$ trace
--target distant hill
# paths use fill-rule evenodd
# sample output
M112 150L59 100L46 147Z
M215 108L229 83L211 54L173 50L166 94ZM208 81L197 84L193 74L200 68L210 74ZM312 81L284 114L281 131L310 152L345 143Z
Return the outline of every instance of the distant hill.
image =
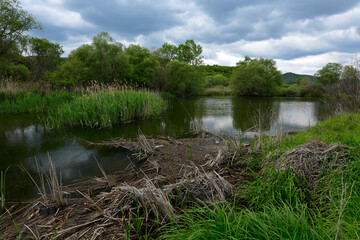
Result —
M315 77L311 75L307 75L297 74L289 72L284 74L283 73L282 78L284 83L292 84L297 83L297 79L301 77L306 77L310 78L312 82L315 82Z
M236 69L236 67L232 66L228 66L210 65L203 65L199 67L204 71L207 76L213 76L217 74L220 74L228 78L230 78L234 69ZM313 82L315 82L315 77L311 75L297 74L295 73L289 72L282 75L282 79L284 83L293 84L297 83L297 79L301 77L308 77Z

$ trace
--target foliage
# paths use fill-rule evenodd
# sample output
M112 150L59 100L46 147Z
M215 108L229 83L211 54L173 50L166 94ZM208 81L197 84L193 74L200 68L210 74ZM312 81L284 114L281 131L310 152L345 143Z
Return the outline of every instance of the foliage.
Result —
M137 119L145 119L151 117L158 117L166 107L166 102L157 94L152 92L144 91L122 90L123 91L113 90L107 90L84 95L70 102L59 107L56 111L52 111L49 115L47 121L49 125L54 126L68 125L72 126L93 127L110 127L116 124L131 121Z
M166 89L167 91L176 95L189 95L195 92L196 90L192 84L193 78L193 72L192 67L185 63L177 61L171 61L166 65L165 72Z
M212 76L220 74L221 75L225 76L225 77L230 79L230 78L232 74L234 69L236 69L236 67L230 66L209 65L203 65L199 68L204 72L206 76Z
M26 45L27 39L25 35L26 32L32 29L39 29L40 25L29 13L22 9L18 0L1 0L0 3L0 77L8 78L9 77L24 81L28 80L29 76L29 71L25 65L21 61L21 55L24 45Z
M0 3L0 58L4 57L12 48L13 45L18 43L24 35L24 33L32 29L40 28L40 26L31 15L21 8L20 4L18 0L2 0Z
M202 47L200 44L196 44L193 40L186 40L185 44L180 44L178 47L178 55L177 57L180 62L184 62L191 65L192 66L199 66L201 65L203 61L202 52Z
M344 112L360 112L360 62L355 60L351 65L343 66L337 80L331 84L326 85L325 90L327 95L324 100L325 106L330 113L337 114Z
M149 49L145 48L138 45L130 45L125 51L128 57L131 68L131 72L130 79L135 83L148 87L152 87L157 84L157 75L160 69L160 63L156 55L151 55Z
M328 63L326 66L316 72L315 75L316 81L322 84L323 85L329 85L338 82L339 78L341 74L342 69L342 65L337 63Z
M309 221L310 210L302 206L296 208L292 208L284 204L278 208L274 206L268 206L264 207L264 211L256 212L238 209L234 205L218 203L209 206L192 208L186 211L181 215L175 219L165 228L165 232L159 239L202 239L206 240L215 239L315 239L331 239L325 232L321 223L321 218L316 221Z
M217 74L215 75L211 75L206 77L205 82L206 80L206 85L204 86L208 87L217 86L217 85L228 86L229 84L229 78L228 78L221 74Z
M174 45L169 43L164 43L161 48L158 49L156 53L159 57L161 59L161 63L165 66L168 62L173 61L178 59L178 50L177 46Z
M129 63L122 44L114 41L112 37L107 33L102 32L95 36L92 43L83 45L71 52L66 62L62 64L58 72L51 75L51 82L56 85L59 81L87 85L91 84L91 82L95 80L104 83L109 83L115 81L121 81L126 78L130 71Z
M75 98L76 94L67 92L55 92L37 91L35 90L31 92L25 91L20 91L15 93L9 92L0 92L0 114L15 113L36 113L47 112L56 108L63 103L71 101Z
M23 82L29 80L30 73L28 68L25 65L21 64L14 64L10 62L6 61L4 61L0 63L0 68L2 72L2 74L1 74L4 79L7 78L11 78L14 80L20 81Z
M64 52L61 45L57 43L52 43L46 39L42 38L43 39L33 37L29 40L28 53L31 57L31 62L32 78L35 80L41 80L45 72L50 71L54 71L58 66L61 62L61 56Z
M275 61L271 59L256 58L252 59L246 56L244 60L237 63L237 67L234 71L231 80L231 84L233 87L235 94L239 95L272 96L279 85L281 85L281 72L277 70Z

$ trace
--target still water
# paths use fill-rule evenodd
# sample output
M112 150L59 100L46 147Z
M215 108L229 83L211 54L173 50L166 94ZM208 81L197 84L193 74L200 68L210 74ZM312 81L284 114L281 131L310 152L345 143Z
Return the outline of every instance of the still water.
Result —
M197 98L181 99L172 100L169 104L168 110L158 119L153 119L133 122L108 129L61 128L57 129L47 129L41 124L40 115L16 115L0 116L0 170L4 171L10 166L6 176L6 189L7 201L14 201L31 199L36 197L34 185L26 174L18 166L23 166L31 173L36 175L35 156L44 169L48 169L48 152L52 157L57 169L61 174L63 184L68 184L75 179L83 177L102 176L97 166L94 156L98 159L107 173L115 171L124 170L130 163L128 151L99 149L88 145L87 141L94 142L118 137L131 138L136 137L139 128L146 135L155 136L161 135L165 136L180 137L193 129L197 125L219 134L235 134L247 138L255 135L252 127L260 121L264 132L270 134L281 128L287 131L297 131L314 125L324 117L320 102L316 100L309 100L289 98L251 98L229 97L201 97Z

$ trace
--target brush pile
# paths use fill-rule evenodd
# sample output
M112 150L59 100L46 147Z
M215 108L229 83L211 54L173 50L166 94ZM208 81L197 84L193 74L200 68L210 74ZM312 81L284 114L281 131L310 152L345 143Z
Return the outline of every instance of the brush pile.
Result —
M317 182L322 175L330 170L344 165L349 160L347 159L349 147L344 145L337 144L333 144L329 145L322 142L319 141L315 142L310 142L296 147L286 152L278 159L274 162L274 166L276 169L285 170L291 169L297 176L299 178L305 177L309 186L309 187L313 187ZM270 157L268 155L268 160Z

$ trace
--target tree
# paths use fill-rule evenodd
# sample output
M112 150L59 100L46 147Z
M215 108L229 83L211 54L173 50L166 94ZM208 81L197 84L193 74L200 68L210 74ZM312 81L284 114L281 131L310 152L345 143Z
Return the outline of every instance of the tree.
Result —
M201 65L203 61L202 52L202 47L200 44L196 44L193 40L186 40L185 44L180 44L178 48L178 55L177 57L179 61L184 62L192 66L199 66Z
M190 94L192 89L192 85L190 84L192 80L192 67L187 64L176 60L168 63L165 69L166 91L170 92L176 95L186 95Z
M18 0L1 0L0 3L0 57L2 57L14 48L14 47L21 39L24 35L24 33L32 29L36 29L40 28L40 24L28 13L24 10L21 7Z
M178 55L178 47L169 43L164 43L161 48L158 49L157 54L162 64L166 65L169 62L177 59Z
M246 56L244 60L237 63L237 68L233 72L231 79L231 85L233 86L234 92L238 95L244 95L269 96L273 95L277 87L281 85L282 81L282 77L281 72L277 70L275 61L271 59L256 58L252 59L250 57Z
M87 85L92 83L92 81L97 81L103 83L109 83L115 81L121 81L128 78L130 70L129 60L125 52L122 44L114 41L112 37L107 33L103 32L98 34L93 38L93 42L90 44L85 44L74 50L70 53L66 62L61 65L60 70L55 72L52 75L52 81L54 82L68 84L80 84Z
M61 61L61 56L64 52L61 45L57 43L51 43L48 39L42 38L32 37L29 41L28 53L31 57L32 73L33 79L38 80L42 79L45 72L48 71L53 71L57 68Z
M316 72L315 75L317 82L318 82L325 86L337 83L339 81L342 69L342 65L338 63L328 63L326 66Z

